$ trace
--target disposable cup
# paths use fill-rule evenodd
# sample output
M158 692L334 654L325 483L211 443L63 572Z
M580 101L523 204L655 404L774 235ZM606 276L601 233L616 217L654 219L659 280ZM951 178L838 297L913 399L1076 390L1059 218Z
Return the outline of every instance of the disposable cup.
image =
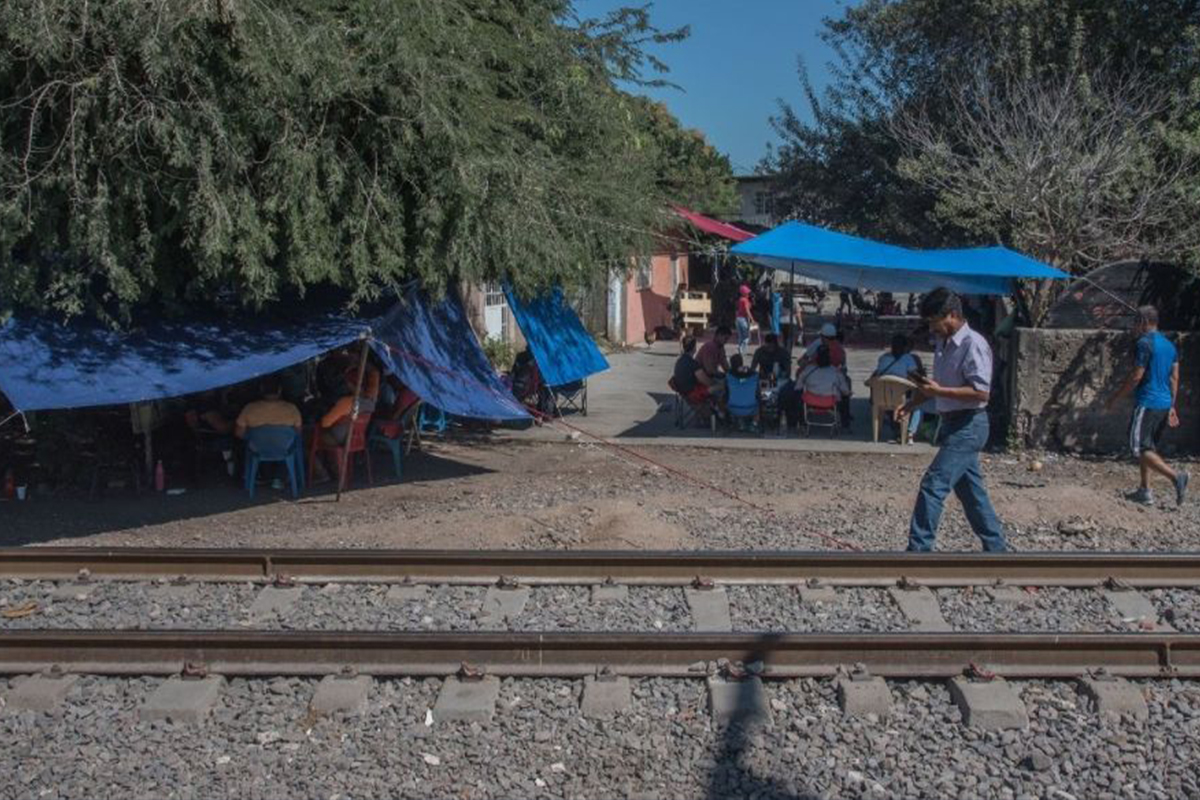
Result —
M22 501L26 499L27 493L27 486L22 485L16 487L16 493L17 499Z

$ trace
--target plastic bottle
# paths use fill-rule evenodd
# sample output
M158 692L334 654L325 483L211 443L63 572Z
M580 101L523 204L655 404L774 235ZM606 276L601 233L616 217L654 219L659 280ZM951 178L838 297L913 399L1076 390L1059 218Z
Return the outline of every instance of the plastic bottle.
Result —
M165 490L165 472L162 460L161 459L156 463L154 479L155 490L161 492Z

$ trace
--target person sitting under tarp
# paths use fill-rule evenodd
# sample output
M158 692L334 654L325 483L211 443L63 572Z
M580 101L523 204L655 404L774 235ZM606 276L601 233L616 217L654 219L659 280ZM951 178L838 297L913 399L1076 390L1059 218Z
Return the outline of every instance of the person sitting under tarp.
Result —
M247 441L247 459L256 447L254 429L265 427L281 427L295 430L297 439L293 441L298 444L302 429L302 420L299 408L292 403L282 399L284 384L281 375L275 374L263 378L259 383L261 398L245 405L236 420L234 433L238 439ZM282 480L278 476L271 481L274 488L282 488ZM269 437L280 435L273 432L265 432L261 434ZM247 481L252 480L248 474Z
M250 402L242 409L235 423L234 432L239 439L244 439L249 429L262 426L278 426L293 427L298 433L301 428L301 417L299 409L292 403L282 399L283 383L280 375L270 375L260 380L261 399Z
M810 343L806 348L797 365L797 373L801 372L814 362L819 348L824 347L829 350L832 366L840 368L845 365L846 359L844 346L839 339L839 332L836 326L831 323L824 323L819 332L819 338Z
M543 413L548 412L546 399L544 382L534 354L530 348L527 347L515 357L509 376L513 395L528 408Z
M779 337L773 333L768 333L764 338L764 342L755 352L751 362L751 369L758 372L760 379L767 382L770 386L774 386L780 381L786 378L790 371L790 356L784 347L779 344Z
M707 384L718 405L722 402L725 388L724 376L729 370L729 363L725 350L725 346L732 334L730 329L723 325L717 327L711 340L700 346L695 357L709 378Z
M227 474L232 477L237 473L237 464L234 437L235 424L233 411L236 407L231 404L229 394L230 388L219 390L209 390L188 397L183 415L184 422L193 441L195 456L192 466L192 479L197 480L201 460L207 454L220 454Z
M672 376L668 383L671 389L681 396L685 402L695 410L698 420L707 425L708 419L712 412L711 388L713 380L695 356L697 343L695 336L685 335L681 342L681 354L675 363Z
M851 395L851 386L843 370L833 365L831 351L827 346L819 346L814 363L808 365L798 372L795 382L787 388L786 392L781 392L780 404L786 419L789 431L795 431L803 419L802 406L805 393L824 398L832 398L839 407Z
M359 372L357 367L353 367L343 372L343 385L342 394L330 409L321 417L313 434L318 437L322 447L338 447L346 444L350 437L352 417L356 392L359 386ZM359 418L371 416L375 409L380 387L380 372L368 363L366 373L362 381L359 403ZM312 466L318 483L329 480L329 473L320 460L315 460ZM335 465L335 469L340 469L340 465Z
M911 343L909 337L902 333L897 333L892 338L890 351L883 354L879 357L876 368L871 375L871 379L882 376L892 376L910 380L910 373L925 374L924 367L919 356L911 352ZM909 422L910 442L916 434L922 417L922 411L918 407L911 415ZM894 425L894 419L889 415L887 419L889 425ZM911 392L907 396L911 400Z
M393 421L401 419L415 404L420 402L420 397L414 392L397 377L389 374L385 379L385 389L388 395L385 405L380 412L375 415L377 419L381 419Z

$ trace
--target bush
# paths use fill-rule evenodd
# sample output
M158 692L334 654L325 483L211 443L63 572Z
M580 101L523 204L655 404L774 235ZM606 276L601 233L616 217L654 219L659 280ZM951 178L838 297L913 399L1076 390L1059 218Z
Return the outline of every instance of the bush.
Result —
M498 372L508 371L511 367L515 357L515 349L511 343L495 337L488 337L482 341L483 350L489 361Z

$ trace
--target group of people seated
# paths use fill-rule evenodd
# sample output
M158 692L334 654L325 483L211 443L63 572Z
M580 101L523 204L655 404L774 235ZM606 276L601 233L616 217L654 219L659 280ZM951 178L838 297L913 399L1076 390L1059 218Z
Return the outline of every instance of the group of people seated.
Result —
M768 334L747 365L740 353L728 359L724 348L731 335L727 327L718 328L711 340L698 347L694 336L685 337L669 384L695 411L700 421L706 424L711 417L728 424L740 420L750 420L752 426L770 427L784 420L789 432L796 432L805 418L805 405L836 415L836 427L847 427L850 422L850 401L853 390L846 367L846 352L837 328L830 322L822 326L816 339L807 345L793 373L791 369L791 354L773 334ZM880 356L872 376L893 375L908 379L911 373L924 374L924 368L918 356L912 353L908 337L898 333L891 342L891 349ZM919 410L909 418L910 431L915 432L921 421Z
M345 349L331 354L315 364L306 364L262 377L253 383L241 384L192 396L184 418L196 437L218 442L230 476L237 475L241 454L237 443L245 440L253 429L268 426L293 428L307 447L318 454L343 445L350 439L355 400L358 396L358 419L367 418L383 422L400 420L421 399L392 374L384 375L382 367L372 354L368 358L360 380L360 355ZM341 465L324 463L319 457L313 464L314 481L325 482ZM314 437L320 447L312 447Z

